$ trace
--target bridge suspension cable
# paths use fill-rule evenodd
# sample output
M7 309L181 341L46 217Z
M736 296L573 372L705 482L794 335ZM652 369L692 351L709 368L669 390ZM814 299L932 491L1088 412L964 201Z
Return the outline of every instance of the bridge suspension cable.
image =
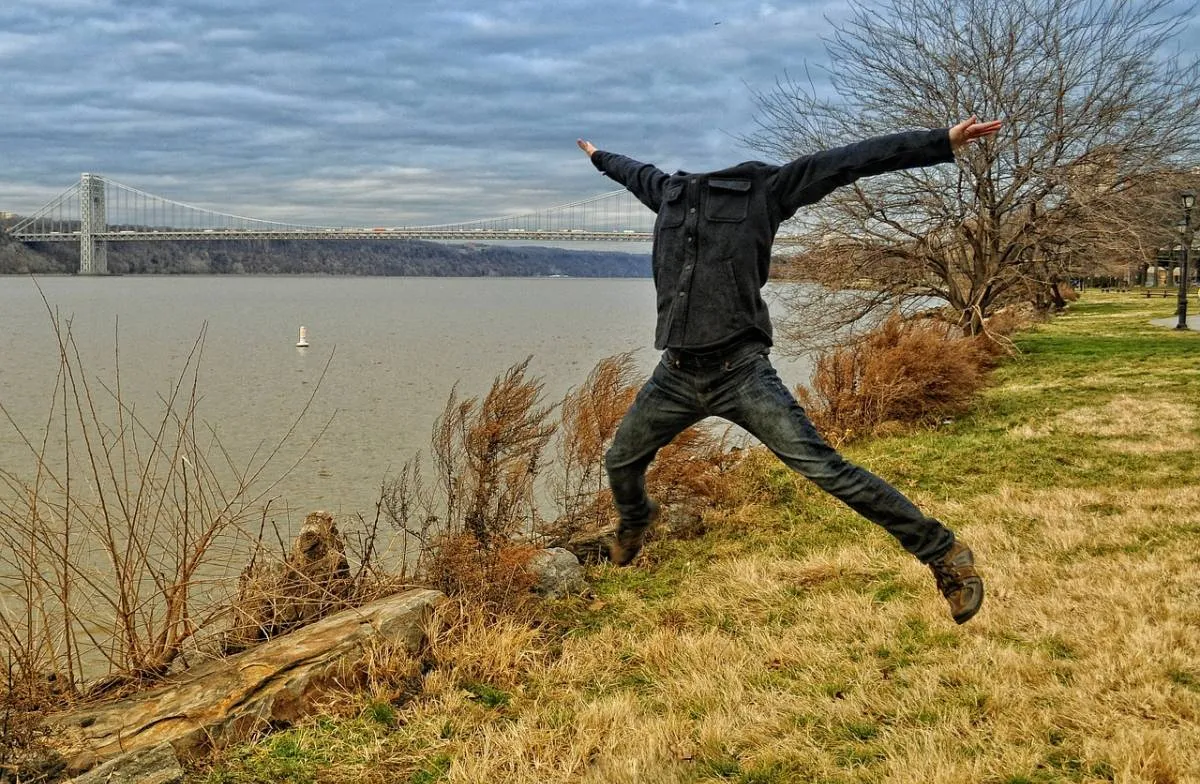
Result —
M90 181L93 190L102 184L105 209L105 230L109 233L143 233L218 230L273 232L315 232L348 230L353 227L308 224L262 219L214 210L154 194L123 183L94 175L84 175L83 179L11 229L14 235L24 236L69 234L79 231L83 209L79 195ZM627 191L622 189L551 207L510 215L435 224L399 224L383 228L410 231L470 232L475 231L587 232L642 233L650 231L654 215Z
M609 240L648 241L655 215L623 189L543 209L503 216L450 223L364 227L333 227L254 218L205 208L168 198L86 172L78 182L29 217L14 225L9 233L16 239L29 242L78 241L80 245L80 270L85 273L103 273L107 270L106 243L116 241L255 239L382 239L570 241Z
M584 199L547 208L513 215L442 224L411 226L407 228L454 230L501 230L512 229L524 231L607 232L645 233L651 230L655 215L638 201L629 191L622 189L608 192Z

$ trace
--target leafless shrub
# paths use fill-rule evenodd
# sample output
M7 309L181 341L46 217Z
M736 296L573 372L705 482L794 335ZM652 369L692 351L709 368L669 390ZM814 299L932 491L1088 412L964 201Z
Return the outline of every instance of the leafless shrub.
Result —
M382 486L379 507L384 518L401 533L402 558L415 565L405 574L456 595L471 594L499 607L496 597L472 586L493 582L525 584L513 565L526 555L529 542L563 543L576 533L601 529L615 520L603 466L604 455L641 382L628 353L601 360L580 387L567 393L559 407L559 422L549 420L553 408L541 405L541 382L525 378L529 360L515 365L497 379L485 399L461 399L452 391L431 435L433 477L427 480L419 454ZM647 477L648 491L665 504L687 503L691 508L711 503L722 494L726 470L734 458L718 432L697 426L686 431L660 452ZM545 451L557 432L557 472L545 472ZM537 499L551 499L557 507L554 520L543 520Z
M14 680L27 690L51 678L64 698L103 693L125 685L154 679L168 672L203 631L220 618L230 597L239 554L253 548L252 522L273 486L263 475L296 428L296 424L263 458L238 466L196 416L204 331L199 336L153 421L134 411L121 384L119 344L112 385L91 381L67 321L50 312L59 350L59 369L44 434L36 438L27 435L0 404L0 409L28 449L36 469L32 480L0 468L0 559L0 587L10 599L0 611L0 640L11 662Z
M964 411L985 381L985 371L994 358L978 338L963 337L957 328L933 319L905 320L894 314L878 329L844 347L827 351L818 357L811 390L801 387L796 395L819 430L835 445L869 433L888 422L910 423L923 422Z
M411 545L416 559L410 571L414 578L453 595L468 595L497 606L499 595L484 587L498 581L522 584L517 566L524 551L515 541L529 532L539 519L535 496L535 483L544 466L544 451L556 428L550 420L552 408L542 405L542 382L526 377L529 358L498 376L486 397L461 399L453 389L432 431L431 448L434 479L427 486L419 455L406 463L399 474L382 486L379 510L401 535L402 559L408 559Z

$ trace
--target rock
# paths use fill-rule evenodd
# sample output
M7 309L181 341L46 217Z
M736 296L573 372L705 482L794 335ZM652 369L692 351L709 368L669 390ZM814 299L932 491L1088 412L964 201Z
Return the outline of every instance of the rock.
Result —
M96 705L49 717L53 743L68 762L68 772L74 776L120 755L144 752L168 743L180 760L192 759L213 748L244 740L254 733L273 726L285 726L312 711L317 700L332 687L351 687L362 681L364 648L381 641L408 651L415 659L424 642L424 627L427 617L444 598L438 591L414 589L360 607L344 610L237 655L208 662L168 678L159 686L113 703Z
M528 565L529 570L539 579L534 589L540 595L553 599L567 594L585 591L587 586L583 568L576 555L564 548L558 547L540 551L532 557Z
M71 780L70 784L178 784L183 781L184 772L170 743L162 743L157 746L117 757Z
M681 539L693 539L703 535L708 531L704 521L703 512L700 508L687 504L678 504L664 508L662 515L651 533L666 534L672 538Z

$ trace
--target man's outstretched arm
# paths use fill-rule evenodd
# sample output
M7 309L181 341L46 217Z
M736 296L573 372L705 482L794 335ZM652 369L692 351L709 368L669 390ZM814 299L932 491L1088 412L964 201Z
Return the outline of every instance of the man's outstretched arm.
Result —
M625 187L644 204L656 213L662 204L663 192L668 176L656 167L613 153L599 150L589 141L578 139L577 146L588 155L593 164L602 172Z
M974 116L949 128L926 131L915 131L876 137L835 149L827 150L799 158L781 167L773 179L772 190L785 218L790 217L798 207L816 202L838 187L849 184L862 177L953 161L956 152L972 142L995 134L1003 124L999 121L980 122Z

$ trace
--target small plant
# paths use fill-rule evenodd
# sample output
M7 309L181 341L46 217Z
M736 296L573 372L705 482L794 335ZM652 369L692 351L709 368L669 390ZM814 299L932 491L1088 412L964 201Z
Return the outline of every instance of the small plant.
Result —
M463 684L464 689L472 694L475 700L486 707L491 708L501 708L507 706L511 698L509 694L486 683L474 682L468 682Z
M447 754L438 754L423 765L420 770L413 774L409 780L410 784L434 784L447 778L453 760Z
M371 702L363 712L365 717L372 721L385 726L393 726L397 723L398 715L395 707L386 702Z

